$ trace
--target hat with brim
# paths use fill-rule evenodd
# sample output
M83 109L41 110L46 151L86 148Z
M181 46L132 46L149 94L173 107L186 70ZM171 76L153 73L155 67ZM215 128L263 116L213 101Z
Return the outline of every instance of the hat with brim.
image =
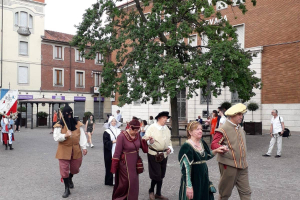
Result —
M165 111L161 112L155 117L155 118L157 121L160 117L165 116L169 119L171 116L169 116L169 112Z
M226 116L233 116L239 114L237 113L241 113L243 114L247 112L247 108L244 104L240 103L238 104L237 104L229 108L225 113Z
M114 116L110 116L108 122L104 124L104 126L107 130L111 125L111 123L114 118L116 121L116 127L122 126L121 125L121 124Z

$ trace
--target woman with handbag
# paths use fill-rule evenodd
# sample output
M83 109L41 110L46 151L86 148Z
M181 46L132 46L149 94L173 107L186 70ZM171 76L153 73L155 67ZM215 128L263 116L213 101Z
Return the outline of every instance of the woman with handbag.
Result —
M104 126L106 129L103 135L104 155L105 166L106 170L105 179L105 185L108 185L113 186L113 175L110 171L111 167L111 163L112 157L115 151L116 143L117 138L121 131L118 127L122 124L116 120L113 116L110 116L108 122L109 123L105 123Z
M180 165L182 175L181 178L181 184L179 192L179 199L182 200L192 199L199 200L213 200L216 190L211 182L210 182L208 174L208 168L206 164L206 161L214 157L215 153L223 153L227 152L227 148L224 145L212 151L210 150L208 146L202 138L202 125L196 121L192 121L187 126L187 135L188 139L182 146L179 152L178 158Z
M115 174L115 184L113 192L112 199L125 200L125 199L132 200L138 200L139 190L139 179L138 174L143 172L143 168L142 161L139 155L139 149L141 148L145 154L148 152L148 147L146 139L141 139L140 135L138 134L140 129L140 124L138 120L133 120L128 124L130 128L125 131L121 131L120 135L117 138L116 147L115 152L112 159L111 173ZM152 138L148 138L149 142L152 143L154 142Z

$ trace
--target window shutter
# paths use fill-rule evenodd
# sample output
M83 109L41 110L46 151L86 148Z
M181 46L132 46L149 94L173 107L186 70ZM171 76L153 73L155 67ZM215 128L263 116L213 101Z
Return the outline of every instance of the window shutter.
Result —
M20 48L19 46L20 50L19 48L19 53L23 55L28 55L28 43L26 42L21 41L20 44Z
M21 67L19 67L18 82L22 84L28 83L28 67L19 66Z
M239 45L240 43L241 48L244 48L244 42L245 44L244 40L245 40L244 36L245 32L244 25L240 25L235 27L237 29L236 32Z
M33 26L33 16L31 15L29 15L29 28L31 28L32 30Z
M19 24L19 13L17 11L15 14L15 25L18 26Z
M28 27L28 14L25 12L20 12L20 26L23 27Z

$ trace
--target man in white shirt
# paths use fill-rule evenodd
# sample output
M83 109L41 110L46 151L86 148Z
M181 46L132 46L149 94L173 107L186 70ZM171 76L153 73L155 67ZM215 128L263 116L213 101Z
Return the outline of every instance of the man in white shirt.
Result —
M116 118L117 121L120 122L121 122L122 116L120 113L120 110L117 110L116 113L117 113Z
M166 125L167 119L170 119L169 112L165 111L158 114L155 118L158 121L148 127L145 134L144 139L149 139L147 143L149 148L148 151L148 162L149 174L151 181L151 185L149 191L149 200L153 200L157 199L168 200L168 198L163 196L161 192L162 185L164 176L166 172L168 155L174 152L172 146L171 137L171 133ZM154 189L156 185L156 193L154 196ZM151 141L152 138L153 144Z
M271 139L268 151L267 153L262 156L269 157L270 157L275 143L277 139L277 155L274 157L278 158L281 157L282 145L282 135L284 131L285 126L284 125L284 121L282 117L278 116L278 111L273 109L271 113L273 117L272 116L271 122L270 133Z

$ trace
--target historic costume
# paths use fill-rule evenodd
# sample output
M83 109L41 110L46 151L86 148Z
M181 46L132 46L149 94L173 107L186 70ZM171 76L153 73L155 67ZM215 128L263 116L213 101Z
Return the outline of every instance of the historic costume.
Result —
M147 142L143 139L141 139L140 135L136 133L135 139L132 139L127 131L121 131L120 135L117 138L117 143L114 155L112 161L111 172L116 175L115 180L115 184L112 197L113 200L138 200L139 188L139 177L137 173L137 163L139 155L139 148L142 148L143 152L147 153L148 149Z
M112 126L111 123L113 119L116 119L112 116L110 116L108 123L107 122L104 126L106 129L103 135L104 153L104 158L106 171L105 178L105 185L113 185L113 174L109 171L111 170L112 156L113 156L115 151L116 143L113 143L113 141L117 140L117 138L121 131L118 127L122 124L116 120L117 121L115 126Z
M183 144L179 152L178 157L182 174L181 179L181 183L179 193L179 200L188 200L186 193L186 188L193 188L193 199L198 200L213 200L214 198L213 193L216 191L209 179L208 170L206 163L206 161L214 157L213 153L211 151L208 146L202 138L201 141L202 151L197 150L199 149L194 148L189 139Z
M14 141L14 125L15 123L13 118L11 117L10 117L8 125L8 130L9 128L8 135L9 140L8 143L9 141L10 150L11 150L15 149L12 147L12 141Z
M63 110L63 117L61 121L54 125L54 132L53 134L54 140L58 142L58 147L56 155L56 158L59 159L59 164L61 176L64 181L65 187L65 192L63 195L63 199L69 196L70 192L69 188L73 188L74 186L72 179L73 175L79 173L79 169L81 165L82 161L82 155L81 148L86 150L86 145L87 141L84 130L82 127L84 125L79 121L77 122L73 117L73 113L72 108L67 105ZM66 136L67 130L69 130L72 132L71 136Z
M157 186L156 194L156 198L167 199L161 195L161 191L163 179L165 176L167 165L168 154L167 153L168 149L170 149L170 152L173 153L173 149L171 139L171 133L169 129L166 125L162 126L156 122L148 127L144 137L145 139L151 137L154 139L154 143L150 145L150 141L147 142L149 146L148 155L148 162L149 174L151 181L151 186L149 190L149 195L153 195L151 194L154 193L154 187ZM166 116L170 119L169 112L160 112L155 118L157 121L161 117ZM162 155L160 161L155 156L159 154Z
M8 148L8 144L10 147L12 151L11 143L10 145L9 141L9 121L6 117L6 115L3 115L1 120L2 134L2 139L3 143L5 146L5 150L9 149Z
M217 161L219 162L219 166L221 177L219 184L219 194L221 200L227 200L231 195L233 188L236 184L241 200L251 200L251 190L249 185L248 170L248 165L246 159L247 152L245 134L244 130L238 124L234 124L230 119L231 116L235 116L239 113L245 113L247 109L245 105L241 104L237 104L228 109L225 114L229 117L223 125L216 129L212 144L211 145L211 149L216 149L222 145L227 145L230 150L226 153L217 155Z

